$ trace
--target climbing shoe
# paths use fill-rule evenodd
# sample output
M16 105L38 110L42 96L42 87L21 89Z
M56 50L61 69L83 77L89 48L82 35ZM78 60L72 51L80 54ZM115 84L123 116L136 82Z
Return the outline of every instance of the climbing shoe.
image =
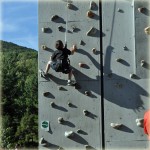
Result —
M68 87L69 86L73 86L77 83L76 82L69 80L67 82Z

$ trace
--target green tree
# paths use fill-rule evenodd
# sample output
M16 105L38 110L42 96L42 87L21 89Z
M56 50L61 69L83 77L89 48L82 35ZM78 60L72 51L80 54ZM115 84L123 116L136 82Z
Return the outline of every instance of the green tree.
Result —
M1 141L0 145L4 148L14 148L17 142L24 146L29 147L37 146L38 132L38 124L37 120L38 112L38 90L37 69L38 63L37 61L38 55L37 51L16 45L17 44L9 43L1 40L2 48L1 56L2 62L1 66L2 76L2 113L2 124Z

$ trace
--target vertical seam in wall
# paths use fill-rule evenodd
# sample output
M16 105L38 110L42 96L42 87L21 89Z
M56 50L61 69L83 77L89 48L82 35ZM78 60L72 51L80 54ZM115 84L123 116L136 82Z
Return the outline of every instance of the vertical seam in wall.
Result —
M102 37L103 39L102 34L103 36L102 27L102 0L99 0L99 16L101 17L99 17L100 33L100 64L101 80L101 88L100 86L101 90L101 129L99 130L101 130L100 134L101 132L101 136L102 150L106 149L105 148L105 137L104 122L104 87L103 72L103 41Z
M134 62L133 66L133 70L134 74L138 73L136 71L137 66L135 65L137 65L136 60L136 51L135 38L136 38L135 35L135 29L136 31L135 27L136 29L135 22L135 18L136 20L135 15L135 11L134 0L132 0L132 4L131 5L133 8L133 30L134 34L133 32L134 44L134 57L133 64Z

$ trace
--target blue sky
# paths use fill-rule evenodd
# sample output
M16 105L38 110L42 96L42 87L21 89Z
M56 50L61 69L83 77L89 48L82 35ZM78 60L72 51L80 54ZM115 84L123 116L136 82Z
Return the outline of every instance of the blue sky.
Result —
M1 8L1 19L0 26L1 40L2 40L15 43L15 44L38 50L38 0L34 0L30 1L22 0L14 1L16 0L3 0L0 2Z

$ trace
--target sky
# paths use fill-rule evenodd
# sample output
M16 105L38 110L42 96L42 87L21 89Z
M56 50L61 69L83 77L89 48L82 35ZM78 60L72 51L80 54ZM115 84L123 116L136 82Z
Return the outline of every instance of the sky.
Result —
M38 0L0 0L1 16L0 27L0 31L1 35L0 36L0 40L3 40L8 42L12 42L18 45L38 50Z

